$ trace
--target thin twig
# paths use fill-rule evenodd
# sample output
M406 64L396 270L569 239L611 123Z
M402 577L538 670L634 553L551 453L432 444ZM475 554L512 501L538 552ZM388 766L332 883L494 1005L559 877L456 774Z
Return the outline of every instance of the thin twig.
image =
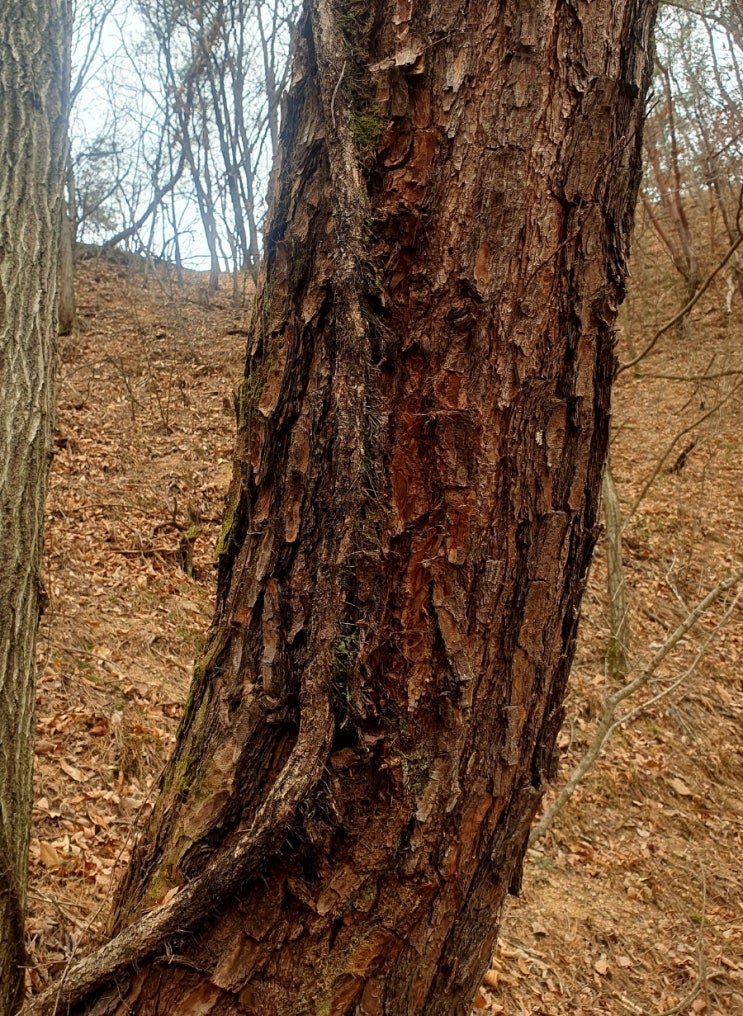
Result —
M686 427L677 433L658 460L651 474L635 499L625 517L623 527L626 528L641 503L660 472L664 463L680 439L703 423L725 405L743 385L743 378L731 388L729 392L712 407Z
M336 97L345 73L346 63L344 60L338 80L333 91L330 105L333 128L336 129L335 110L335 103Z
M672 318L657 330L645 348L631 360L621 363L617 370L617 376L626 370L636 365L650 354L661 337L687 316L705 293L719 273L733 256L743 242L743 234L740 234L730 247L723 258L708 276L696 292Z
M530 847L543 837L605 747L606 743L619 727L666 693L662 693L616 720L616 710L623 701L648 684L662 662L706 612L717 599L743 579L743 567L716 585L699 603L696 607L674 631L635 678L609 697L596 729L592 743L558 795L532 830L529 840ZM738 601L738 596L713 634L709 636L702 652L731 613Z
M731 245L721 261L715 267L692 297L687 302L667 323L657 330L643 351L630 360L620 364L617 370L617 376L624 371L634 366L649 355L661 337L687 316L720 272L734 255L743 241L743 231L741 231L741 215L743 211L743 186L739 193L736 220L738 235Z
M743 369L732 369L709 374L692 374L688 375L664 373L643 372L641 376L644 379L659 379L676 381L699 382L718 380L727 377L733 376L737 377L743 374Z
M740 591L736 596L719 623L710 633L690 665L677 679L653 696L637 706L614 722L609 737L617 729L629 722L668 695L685 682L695 670L712 642L719 632L725 625L739 602L743 591Z

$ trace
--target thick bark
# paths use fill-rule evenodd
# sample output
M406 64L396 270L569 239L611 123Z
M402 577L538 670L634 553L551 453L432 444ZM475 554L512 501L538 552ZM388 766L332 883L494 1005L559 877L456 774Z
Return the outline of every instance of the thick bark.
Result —
M70 972L58 997L95 1000L97 1013L385 1014L443 1016L466 1013L493 951L502 899L517 886L528 833L548 773L573 651L581 595L594 542L614 368L613 323L624 286L626 247L638 185L642 104L647 82L653 0L596 0L591 4L382 0L310 1L300 32L266 239L266 257L245 379L236 394L239 440L222 538L217 612L153 818L142 835L118 898L113 940L103 955ZM52 1011L57 990L31 1011Z
M67 92L69 85L69 9L64 0L8 0L0 20L0 311L0 1015L14 1012L21 999L24 981L24 921L27 883L27 852L31 817L35 681L35 638L43 597L40 576L43 513L51 448L56 311L57 269L67 131Z

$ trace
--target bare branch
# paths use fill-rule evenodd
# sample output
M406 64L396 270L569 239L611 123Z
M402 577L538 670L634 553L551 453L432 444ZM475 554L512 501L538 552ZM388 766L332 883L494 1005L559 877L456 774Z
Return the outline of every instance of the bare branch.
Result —
M626 370L634 366L647 357L655 347L659 339L687 316L709 288L714 280L731 259L743 242L743 234L739 234L722 259L699 287L695 293L677 313L665 324L657 330L650 341L640 353L632 359L620 364L617 370L617 376Z
M623 530L619 498L609 461L603 476L602 495L606 528L606 550L610 624L609 641L606 654L606 665L608 674L613 680L625 679L629 669L630 621L622 549L622 534Z
M743 368L739 369L734 369L712 373L696 374L691 374L687 375L679 374L645 372L641 373L643 378L693 382L697 383L707 381L717 380L728 377L737 377L743 375Z
M544 836L604 749L605 745L618 728L667 694L692 672L711 641L730 616L739 599L740 593L726 612L723 619L709 636L688 671L671 686L641 705L616 718L616 711L620 704L648 684L663 661L720 597L743 579L742 567L713 588L667 639L649 662L634 679L611 695L606 702L603 713L599 721L590 747L572 773L560 792L531 832L529 843L531 847Z
M624 525L625 529L634 515L662 468L664 463L680 439L700 425L725 405L743 386L743 378L741 378L722 399L721 399L710 409L676 434L658 460L656 465L635 499L625 518Z
M175 172L167 183L157 190L147 208L135 222L106 241L103 245L104 249L112 248L137 233L142 226L156 211L165 196L173 190L182 175L185 164L185 156L182 152Z

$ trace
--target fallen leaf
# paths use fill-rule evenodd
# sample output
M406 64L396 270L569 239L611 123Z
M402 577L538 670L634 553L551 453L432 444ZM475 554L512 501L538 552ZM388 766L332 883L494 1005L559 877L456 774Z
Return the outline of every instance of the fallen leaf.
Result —
M47 867L59 867L62 863L62 861L53 845L44 841L40 841L39 846L40 858L43 864Z
M693 796L691 791L684 781L679 778L673 778L669 781L673 790L681 797L688 797Z
M60 768L69 776L74 780L78 782L85 782L88 777L84 775L81 770L62 759L60 761Z
M168 904L178 893L183 886L174 886L169 890L157 901L159 906L164 906Z
M608 973L609 965L606 957L602 955L594 964L594 970L603 977Z
M98 812L88 807L87 813L89 818L94 824L104 829L108 829L108 820Z

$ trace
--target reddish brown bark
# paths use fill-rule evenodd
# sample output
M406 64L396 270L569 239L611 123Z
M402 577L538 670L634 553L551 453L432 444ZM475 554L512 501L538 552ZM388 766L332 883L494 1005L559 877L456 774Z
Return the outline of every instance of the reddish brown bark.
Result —
M246 378L237 394L238 436L235 471L222 538L217 612L153 819L141 838L119 896L115 924L139 958L135 973L113 946L105 962L121 976L102 1013L389 1014L438 1016L466 1012L493 951L503 896L518 885L527 836L550 765L572 655L582 589L593 546L614 363L612 328L624 284L626 247L638 185L641 114L654 3L596 0L591 4L385 0L336 6L313 0L303 21L288 101Z

